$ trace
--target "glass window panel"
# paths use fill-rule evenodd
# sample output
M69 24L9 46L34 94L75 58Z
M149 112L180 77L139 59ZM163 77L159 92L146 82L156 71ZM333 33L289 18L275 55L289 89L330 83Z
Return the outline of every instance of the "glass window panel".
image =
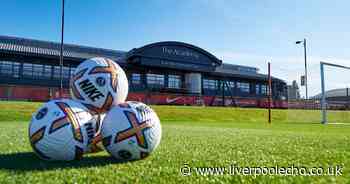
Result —
M60 66L54 66L53 70L54 68L53 74L53 78L57 80L58 79L60 79Z
M267 85L261 85L261 94L267 94L267 89L268 89Z
M50 79L51 77L51 72L52 66L50 65L44 65L43 73L43 77L46 78Z
M63 78L68 79L70 78L70 68L65 66L62 67L62 72Z
M12 74L12 62L8 61L2 61L0 64L1 64L1 68L0 72L2 75L11 76Z
M20 74L20 65L22 65L18 62L13 62L13 72L12 76L15 78L19 78Z
M30 63L23 63L23 77L28 78L32 78L33 76L33 65Z
M168 88L174 88L178 89L181 88L181 76L177 75L168 75Z
M214 90L217 89L218 80L217 82L217 80L207 79L203 79L203 88L206 89L210 89Z
M131 76L131 80L132 84L141 84L141 74L137 73L133 73Z
M159 87L164 86L164 75L156 74L147 74L147 84L154 87Z
M234 90L235 86L235 82L233 81L226 81L225 85L225 89L226 91L230 91L231 89L231 91Z
M43 65L37 64L35 64L31 65L33 66L33 77L36 78L41 78L43 74Z
M249 93L250 92L250 88L249 83L245 82L237 82L237 87L241 92L245 92Z
M76 68L72 67L71 66L70 75L71 76L73 76Z
M260 89L260 85L258 84L256 84L256 94L261 94Z

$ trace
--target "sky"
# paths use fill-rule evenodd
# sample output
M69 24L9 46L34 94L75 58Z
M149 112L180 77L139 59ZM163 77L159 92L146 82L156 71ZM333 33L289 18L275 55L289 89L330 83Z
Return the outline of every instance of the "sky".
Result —
M82 45L127 51L153 42L164 41L180 41L192 44L202 48L212 53L220 59L227 63L237 64L258 67L261 73L267 73L267 62L272 62L272 74L285 80L289 83L293 80L300 81L300 77L304 72L304 54L302 45L296 45L295 41L307 38L307 55L310 92L312 96L320 92L320 80L319 61L325 61L350 66L350 26L349 22L350 14L350 1L344 0L295 0L291 1L273 0L249 0L243 1L221 0L149 0L145 1L133 0L65 0L65 43L72 43ZM1 20L0 35L5 35L54 41L60 41L61 7L61 0L38 0L34 1L20 0L2 0L0 14ZM331 68L326 68L326 83L327 89L343 87L350 87L350 71ZM302 96L305 90L302 88Z

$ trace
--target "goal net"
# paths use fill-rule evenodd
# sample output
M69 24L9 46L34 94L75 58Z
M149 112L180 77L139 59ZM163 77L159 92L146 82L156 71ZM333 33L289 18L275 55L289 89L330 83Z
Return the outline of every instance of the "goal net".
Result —
M350 123L350 66L346 66L338 64L333 63L321 62L320 65L321 92L314 97L320 101L321 107L321 122L325 124L328 123Z
M293 123L350 123L350 68L346 66L327 63L321 63L321 68L319 62L308 62L307 79L305 79L305 66L300 62L293 60L284 64L280 62L272 63L272 76L283 80L286 84L285 92L283 92L282 98L273 94L273 102L274 108L272 112L273 120L282 122ZM281 100L283 102L282 106L278 104ZM272 88L276 87L273 80Z

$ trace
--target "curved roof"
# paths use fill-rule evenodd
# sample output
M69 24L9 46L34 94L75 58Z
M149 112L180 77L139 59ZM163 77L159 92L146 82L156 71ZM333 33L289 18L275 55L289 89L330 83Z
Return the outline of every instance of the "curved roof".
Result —
M203 49L193 45L187 43L176 41L163 41L161 42L157 42L146 45L139 48L135 48L130 51L127 55L126 57L128 58L143 52L143 51L154 47L169 46L176 46L190 48L188 49L194 50L206 56L212 60L212 61L216 62L217 66L221 65L222 63L222 61L220 60L215 56Z
M137 55L150 48L163 45L168 46L172 46L185 47L203 55L210 59L216 67L215 71L212 71L211 74L219 76L224 76L241 77L255 79L266 80L268 76L258 73L256 68L224 63L215 56L203 49L187 43L175 41L164 41L162 42L158 42L146 45L139 48L135 48L128 52L117 50L108 49L91 47L72 44L64 44L64 51L63 53L64 57L73 58L80 60L95 57L107 57L116 61L123 63L125 62L124 57L129 57ZM60 53L60 44L56 42L39 40L8 36L0 36L0 53L8 53L13 54L46 57L59 57Z

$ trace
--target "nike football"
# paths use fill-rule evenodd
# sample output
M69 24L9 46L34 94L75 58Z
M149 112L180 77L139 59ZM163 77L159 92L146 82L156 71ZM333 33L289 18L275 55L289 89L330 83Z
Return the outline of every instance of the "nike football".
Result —
M78 101L87 107L91 112L96 113L103 113L109 110L112 104L116 104L121 103L125 101L128 93L128 81L125 73L121 67L117 63L110 59L101 57L97 57L86 60L79 65L76 69L71 79L70 83L70 87L71 95L73 99Z
M106 150L114 157L119 160L123 160L125 161L142 159L146 157L157 148L161 139L161 128L160 121L156 113L148 106L139 102L126 102L115 106L113 106L104 119L102 125L101 134L103 138L102 142Z
M79 103L68 99L51 100L44 104L37 112L33 114L29 127L29 135L30 143L34 151L41 159L48 160L58 160L67 161L81 158L84 153L91 152L91 144L96 134L98 128L96 121L92 114L89 113L88 109Z

